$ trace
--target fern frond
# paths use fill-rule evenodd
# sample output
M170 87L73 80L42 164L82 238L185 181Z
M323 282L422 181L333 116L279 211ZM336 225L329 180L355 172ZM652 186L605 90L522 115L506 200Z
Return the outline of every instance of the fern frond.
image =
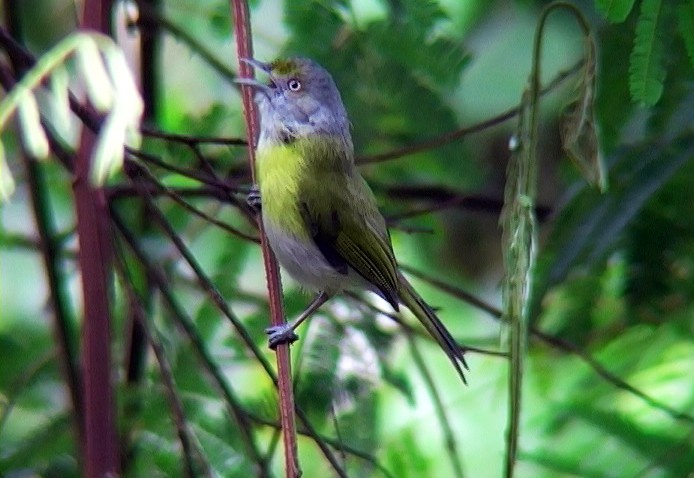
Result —
M658 30L658 26L661 15L662 0L643 0L640 14L636 28L636 34L633 49L631 53L629 72L630 92L633 100L648 106L654 105L661 97L663 90L663 85L666 73L663 63L663 44L661 35Z
M635 0L596 0L596 7L609 22L614 23L620 23L624 21L632 10Z

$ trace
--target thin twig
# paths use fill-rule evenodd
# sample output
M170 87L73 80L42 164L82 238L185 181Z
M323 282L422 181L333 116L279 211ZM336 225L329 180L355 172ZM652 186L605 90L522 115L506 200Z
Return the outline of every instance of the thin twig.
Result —
M423 378L427 389L431 398L440 425L444 435L445 444L456 477L463 478L464 474L457 448L457 442L451 426L451 421L448 416L445 406L431 374L424 360L412 335L408 333L407 337L411 354L419 371Z
M194 179L206 185L216 187L222 191L235 192L235 189L230 185L215 178L211 178L207 175L194 170L185 168L168 163L162 160L158 157L152 154L131 148L126 147L126 153L141 160L159 167L163 169L177 173L188 178ZM126 156L126 162L133 159Z
M147 178L154 187L180 205L185 209L195 215L235 236L252 242L259 243L259 239L255 236L248 234L210 216L184 200L174 191L160 183L157 180L149 171L141 167L137 167L137 174ZM143 191L151 198L151 191L142 184L137 184L136 189L139 197Z
M147 204L159 224L193 270L201 285L221 312L230 320L256 358L263 366L277 387L281 389L278 378L274 374L268 362L260 352L244 327L228 306L217 289L204 272L202 268L162 214L143 190L143 197L147 198ZM314 437L318 445L339 476L346 476L340 465L330 451L320 440L314 430ZM305 428L311 429L306 416L298 408L296 412Z
M477 308L486 312L495 317L501 317L501 310L493 306L476 297L474 295L436 278L417 270L412 267L402 264L400 264L400 268L405 272L426 282L447 293L452 296L457 298Z
M247 140L240 138L210 137L202 137L186 135L175 133L170 133L157 130L149 127L143 126L140 130L143 136L160 139L168 141L181 143L189 146L203 144L235 146L247 146Z
M147 210L156 223L161 227L169 238L174 243L181 254L193 268L198 276L204 276L204 272L195 259L166 218L153 201L152 197L148 195L147 191L143 188L140 193L145 202L145 206ZM249 426L245 419L245 415L241 410L240 402L235 400L229 403L232 403L232 410L237 421L241 426L242 435L252 458L260 465L264 464L262 461ZM141 180L134 179L136 186L141 185ZM217 292L216 296L220 296Z
M390 198L400 201L420 201L431 203L431 206L388 215L389 220L400 220L451 208L458 208L470 211L479 211L497 215L501 212L504 200L486 196L462 194L450 188L437 185L400 184L390 185L376 184L374 188L383 192ZM543 206L536 206L535 211L540 221L547 219L553 210L549 207Z
M224 203L234 204L229 200L228 194L215 187L205 186L198 187L167 187L165 188L182 198L201 198L214 199ZM106 188L110 201L126 198L131 198L140 196L138 190L132 184L115 184ZM150 194L155 197L169 194L161 188L162 183L157 179L158 185L154 184L147 185L146 187Z
M116 211L111 209L111 219L128 246L149 274L153 282L162 294L165 304L175 319L175 323L179 325L197 353L206 369L212 377L216 386L221 392L230 410L230 414L234 417L239 425L243 441L248 448L249 455L258 466L258 472L263 476L268 476L267 464L259 452L252 437L252 430L247 421L247 415L235 393L228 384L222 372L216 365L212 356L207 349L205 342L198 334L190 317L169 288L166 278L161 268L157 267L139 245L136 239Z
M171 365L164 351L156 330L152 330L148 322L141 298L133 288L133 280L127 270L127 264L121 253L120 260L116 261L116 265L123 279L123 284L128 301L132 307L134 318L140 323L143 332L154 353L159 366L166 397L170 405L177 434L182 447L185 476L192 478L198 476L195 463L200 464L205 471L205 476L212 476L211 468L209 463L193 438L185 416L183 404L176 391L176 386Z
M360 156L356 158L357 164L368 164L382 162L403 157L425 151L438 148L463 138L468 135L482 131L502 123L516 116L520 112L520 107L516 106L496 116L470 126L464 127L454 131L444 133L436 137L395 150L379 154L367 156ZM567 70L559 73L541 92L543 95L549 92L580 69L582 62L580 61Z
M50 198L44 176L37 162L25 154L21 154L26 171L34 217L39 235L39 242L49 287L49 298L53 312L53 327L61 366L70 395L74 414L74 422L75 438L79 442L84 439L84 411L82 397L82 389L79 373L76 323L75 317L70 308L70 301L66 295L65 278L60 272L61 253L51 209Z
M319 435L320 440L340 451L361 459L372 465L388 478L395 478L395 476L388 470L372 455L367 452L355 448L339 440L322 435ZM281 429L281 424L275 421L264 418L254 414L250 414L251 419L257 423L279 430ZM315 439L315 430L309 431L299 426L297 433L303 436L311 437Z
M188 45L191 51L197 53L200 57L223 77L232 83L237 74L224 64L209 51L201 41L199 41L181 27L175 24L161 15L154 9L141 2L139 3L140 13L139 26L146 30L150 24L159 26L171 33L174 37Z
M141 194L159 225L176 247L183 258L193 271L200 286L222 313L231 323L253 355L259 362L270 378L274 375L272 368L264 355L257 346L239 319L233 313L219 291L205 273L202 267L189 249L178 235L169 222L153 202L146 189L142 187ZM136 185L141 185L136 178L132 178Z
M200 347L204 363L210 367L214 377L218 382L227 400L231 398L231 391L227 386L222 374L215 367L211 357L204 347L202 340L196 336L195 330L185 312L168 288L164 273L151 262L145 252L141 250L134 237L114 210L110 213L114 223L125 237L126 241L144 266L163 295L167 303L191 340ZM232 312L218 290L204 272L201 267L174 231L170 237L192 269L201 287L208 295L219 310L232 324L257 361L271 379L275 387L279 387L278 378L267 359L260 351L241 322ZM300 409L296 407L295 412L305 430L311 436L338 476L346 477L345 473L329 448L311 425L305 413ZM170 230L170 225L165 221L166 226L165 230Z
M535 327L531 327L530 330L531 335L556 348L570 353L578 357L591 367L597 375L615 387L625 391L639 398L652 407L663 411L672 418L676 420L685 422L689 424L694 424L694 416L682 411L677 410L662 402L653 398L642 391L631 385L618 376L608 370L599 362L589 354L572 343L564 339L546 333Z
M402 327L407 334L412 334L434 343L435 339L426 331L418 327L414 327L406 322L396 313L384 311L368 301L360 295L352 291L344 291L343 295L347 296L363 305L376 314L380 314L388 317ZM467 352L477 353L483 355L495 357L507 358L508 354L502 351L485 349L477 347L466 345L464 350ZM401 265L402 270L406 269Z
M555 348L577 356L587 364L597 375L608 383L639 398L652 407L663 411L676 420L694 424L694 416L675 409L655 399L636 388L608 370L589 354L567 340L545 333L535 326L531 326L529 330L530 335ZM410 274L448 294L472 305L486 312L497 321L503 321L501 310L476 298L467 292L454 286L409 267L401 266L401 268Z

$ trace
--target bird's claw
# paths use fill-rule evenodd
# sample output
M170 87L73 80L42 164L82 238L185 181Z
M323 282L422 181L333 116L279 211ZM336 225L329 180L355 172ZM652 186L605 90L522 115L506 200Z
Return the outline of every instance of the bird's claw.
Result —
M246 201L248 205L256 214L260 212L262 204L261 195L259 189L257 185L253 185L248 194L246 198Z
M269 347L274 351L279 344L291 344L300 338L294 331L290 324L283 324L270 327L265 329L265 332L268 336Z

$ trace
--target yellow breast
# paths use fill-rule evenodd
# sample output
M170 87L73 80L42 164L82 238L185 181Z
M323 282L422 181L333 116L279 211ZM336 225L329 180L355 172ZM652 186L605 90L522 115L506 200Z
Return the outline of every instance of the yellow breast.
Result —
M257 181L260 189L262 205L262 213L264 221L271 221L275 227L283 230L287 233L303 238L308 236L300 208L299 186L302 169L302 161L300 149L295 146L282 144L276 145L264 145L260 144L256 152L256 163Z

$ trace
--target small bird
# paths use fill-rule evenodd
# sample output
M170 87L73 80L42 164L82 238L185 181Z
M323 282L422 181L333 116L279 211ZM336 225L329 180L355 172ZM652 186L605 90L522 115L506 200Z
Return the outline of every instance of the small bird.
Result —
M334 80L324 68L308 58L288 58L266 64L249 58L242 61L270 76L267 84L247 77L236 81L256 89L254 98L259 110L260 129L256 152L257 193L249 200L259 203L264 228L270 246L281 266L300 284L319 293L310 305L295 321L267 329L271 348L299 339L293 330L333 296L345 289L367 289L381 296L397 311L401 303L409 308L449 357L461 379L465 382L463 368L467 369L463 347L459 346L434 312L418 294L399 270L385 221L378 209L375 197L356 167L348 117Z

